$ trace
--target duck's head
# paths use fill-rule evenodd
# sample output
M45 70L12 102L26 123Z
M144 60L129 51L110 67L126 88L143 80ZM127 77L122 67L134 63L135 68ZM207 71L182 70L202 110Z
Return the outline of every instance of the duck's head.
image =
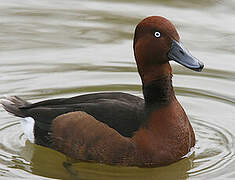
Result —
M143 83L148 83L154 80L173 73L172 72L169 61L172 60L190 69L197 71L201 71L204 67L203 63L191 55L189 51L185 49L180 41L180 37L174 25L170 21L163 17L159 16L152 16L146 18L140 22L137 26L135 30L134 41L134 51L135 57L137 64L138 70L142 79Z

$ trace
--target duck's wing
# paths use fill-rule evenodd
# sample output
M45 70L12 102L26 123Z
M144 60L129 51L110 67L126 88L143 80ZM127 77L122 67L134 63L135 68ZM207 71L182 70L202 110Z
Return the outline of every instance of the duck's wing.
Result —
M131 158L135 158L132 155L134 151L134 146L130 139L122 136L115 130L111 128L105 124L97 120L93 117L84 112L77 111L61 115L54 119L52 123L52 130L51 134L52 140L52 147L58 151L59 151L74 159L88 161L93 161L102 163L115 164L122 164L131 163Z
M9 112L17 116L22 117L31 117L35 120L34 131L35 139L37 144L43 145L47 145L50 139L48 134L50 133L52 120L58 116L70 112L79 111L83 111L91 115L98 121L102 122L106 124L110 127L114 129L122 135L128 137L132 136L134 132L138 129L143 119L144 107L144 101L142 98L128 94L115 92L116 93L101 93L89 94L68 98L55 99L43 101L36 103L31 104L17 97L11 97L4 101L1 102L4 108Z

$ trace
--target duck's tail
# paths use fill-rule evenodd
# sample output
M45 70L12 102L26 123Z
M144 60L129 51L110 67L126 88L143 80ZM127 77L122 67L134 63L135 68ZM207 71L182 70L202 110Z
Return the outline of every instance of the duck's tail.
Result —
M26 106L30 105L30 103L16 96L10 96L12 97L7 97L3 99L0 99L0 104L2 104L3 108L8 112L16 116L24 118L27 117L27 116L23 110L20 108L22 108Z
M24 118L23 120L22 118L21 124L24 131L24 133L27 139L33 143L34 141L34 137L33 130L35 121L34 120L32 117L27 117L27 116L26 112L22 109L21 108L25 107L31 104L28 102L16 96L11 96L13 97L7 97L3 99L0 99L0 104L2 104L3 108L8 112L11 114L15 115L15 116Z

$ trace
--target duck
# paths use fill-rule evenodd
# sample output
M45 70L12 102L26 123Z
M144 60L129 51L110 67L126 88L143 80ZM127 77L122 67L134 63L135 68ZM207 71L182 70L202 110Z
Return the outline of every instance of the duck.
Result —
M174 61L190 69L198 72L202 71L204 64L196 58L185 48L180 40L180 37L175 27L167 18L160 16L151 16L142 20L135 28L133 44L134 54L138 72L140 76L142 84L143 98L126 93L120 92L99 92L91 94L85 94L73 97L52 99L34 103L31 103L19 97L15 96L7 97L1 100L2 107L9 113L22 118L22 124L25 128L24 133L31 142L43 146L56 150L75 160L89 162L102 163L111 165L128 166L149 167L164 166L178 161L185 157L195 145L195 133L183 108L177 99L172 84L172 69L169 61Z

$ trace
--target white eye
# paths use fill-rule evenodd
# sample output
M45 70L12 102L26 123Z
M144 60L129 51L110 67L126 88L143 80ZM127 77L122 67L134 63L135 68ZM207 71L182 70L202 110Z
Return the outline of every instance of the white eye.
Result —
M158 38L161 36L161 33L157 31L157 32L154 33L154 36Z

